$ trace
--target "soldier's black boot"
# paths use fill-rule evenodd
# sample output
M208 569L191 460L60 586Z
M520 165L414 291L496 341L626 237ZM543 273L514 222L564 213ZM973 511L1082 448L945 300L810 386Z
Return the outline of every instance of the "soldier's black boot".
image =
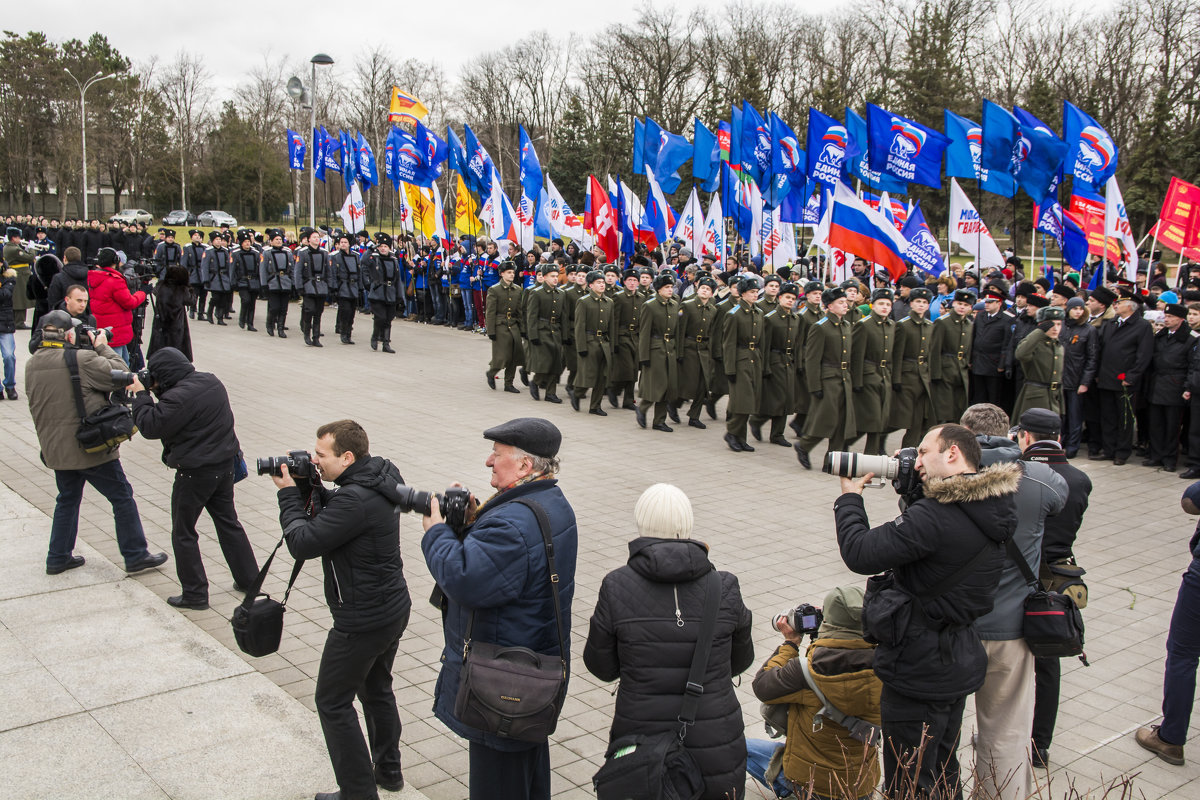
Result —
M278 315L276 319L276 325L279 338L287 338L286 329L286 312L285 312Z
M266 323L267 331L270 336L274 337L274 321L275 317L274 312L268 311Z
M393 354L396 352L390 345L390 331L385 332L385 337L382 341L382 352L387 353Z

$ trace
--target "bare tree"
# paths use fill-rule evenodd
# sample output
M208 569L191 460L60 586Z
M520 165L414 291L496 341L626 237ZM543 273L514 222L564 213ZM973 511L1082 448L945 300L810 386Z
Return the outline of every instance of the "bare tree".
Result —
M211 86L211 75L198 56L182 49L162 73L159 89L166 103L179 155L180 207L187 208L187 180L189 172L194 168L197 147L210 120L210 111L213 94Z

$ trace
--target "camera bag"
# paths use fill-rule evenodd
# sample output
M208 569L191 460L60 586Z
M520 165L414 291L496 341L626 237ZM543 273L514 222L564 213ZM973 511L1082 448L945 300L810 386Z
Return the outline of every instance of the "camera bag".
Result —
M539 654L527 648L472 641L471 635L475 614L471 612L464 637L462 667L454 714L463 724L491 734L520 741L541 742L555 730L565 693L567 680L566 646L558 591L559 577L556 567L548 517L541 505L531 500L513 500L530 508L537 520L547 556L551 597L553 602L560 650L560 655Z
M261 569L252 586L248 587L243 602L233 610L231 622L236 642L243 652L254 657L261 657L276 652L280 645L283 626L283 616L289 594L304 563L303 558L295 561L282 602L272 599L269 595L261 594L261 588L276 554L285 541L282 536L271 555Z
M1031 653L1037 657L1056 657L1079 656L1084 665L1088 664L1084 650L1084 626L1081 613L1070 595L1043 589L1014 542L1010 539L1007 544L1009 557L1015 562L1032 590L1024 602L1022 634Z
M76 408L80 419L80 425L76 433L76 438L86 453L110 453L117 449L121 443L129 440L138 430L133 420L131 409L119 403L112 403L89 415L86 411L83 397L76 350L69 346L64 349L64 358L70 375Z
M708 576L702 621L686 684L678 720L681 727L677 730L647 735L633 734L620 737L610 743L605 754L605 762L592 779L598 800L694 800L703 794L704 783L698 763L684 745L689 727L694 724L700 698L704 691L702 680L707 664L720 605L720 578L714 569Z
M1042 562L1040 569L1040 577L1043 588L1049 591L1061 593L1069 596L1074 600L1077 608L1081 610L1087 607L1088 599L1088 588L1082 577L1087 571L1077 564L1074 558L1067 558L1049 562Z

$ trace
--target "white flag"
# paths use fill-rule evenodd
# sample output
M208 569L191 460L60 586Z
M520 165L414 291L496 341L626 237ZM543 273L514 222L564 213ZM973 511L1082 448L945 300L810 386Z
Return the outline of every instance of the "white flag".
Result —
M976 257L976 267L982 271L993 267L1002 269L1005 265L1004 259L993 239L988 228L955 179L951 177L950 219L952 226L950 234L950 241L957 244Z
M795 247L794 232L791 223L781 222L779 207L764 215L763 256L764 266L769 265L776 269L792 262L796 256Z
M1121 192L1117 184L1115 176L1111 176L1106 183L1105 200L1105 236L1119 239L1125 252L1124 257L1126 264L1126 278L1132 282L1136 282L1138 263L1137 247Z
M436 180L432 186L434 202L434 213L435 217L434 228L434 232L445 247L448 237L448 232L446 228L443 201Z
M718 263L723 262L725 247L725 234L720 193L715 191L705 222L702 249L700 255L706 254L712 254Z
M698 198L697 190L694 186L686 205L680 215L672 234L675 239L682 240L694 255L700 252L703 241L703 233L705 222L704 214Z
M524 250L528 251L534 247L534 203L525 193L523 188L520 201L515 209L516 217L516 226L519 242Z
M817 226L812 240L809 245L814 247L823 248L827 246L832 219L833 201L831 193L827 189L822 189L826 194L825 212L821 217Z
M407 232L412 233L414 229L413 211L408 202L406 189L407 184L401 183L398 188L400 221L400 226Z
M750 235L751 255L761 255L764 235L764 206L760 190L755 181L749 181L750 195L750 208L752 212L752 222Z
M545 180L547 195L547 211L550 221L552 231L555 236L571 235L568 230L568 226L565 216L571 213L567 204L547 174Z
M338 214L343 221L345 231L352 235L356 232L364 229L366 212L359 185L356 181L352 186Z

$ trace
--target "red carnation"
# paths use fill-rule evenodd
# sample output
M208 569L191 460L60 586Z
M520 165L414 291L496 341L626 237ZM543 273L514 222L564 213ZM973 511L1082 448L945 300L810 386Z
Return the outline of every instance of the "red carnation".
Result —
M1123 381L1126 379L1126 373L1122 372L1124 373L1119 373L1117 376L1118 380Z

